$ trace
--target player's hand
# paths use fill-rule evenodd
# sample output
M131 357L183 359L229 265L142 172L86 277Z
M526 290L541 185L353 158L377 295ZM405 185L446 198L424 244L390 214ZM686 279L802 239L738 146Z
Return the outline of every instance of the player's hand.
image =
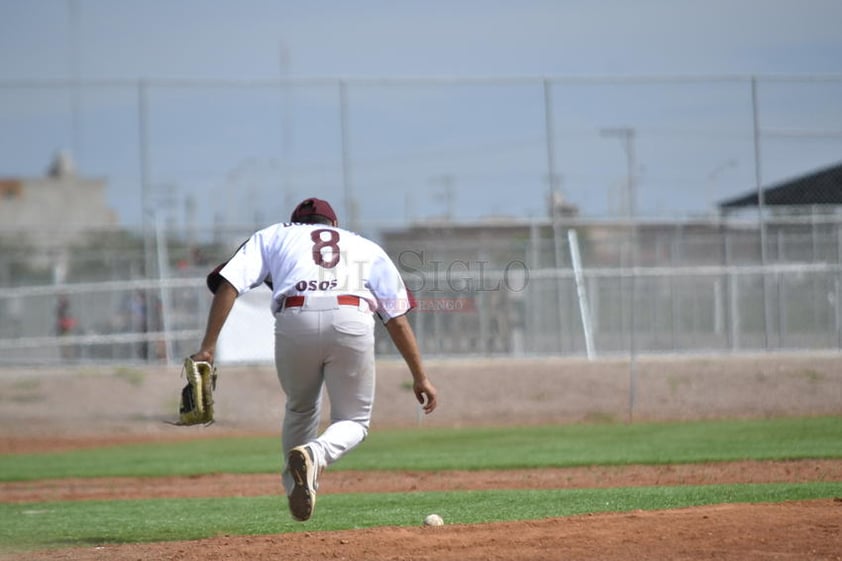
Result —
M210 350L201 350L189 356L193 361L202 362L214 363L214 352Z
M425 378L424 380L415 382L413 388L417 401L421 404L425 414L429 414L433 412L437 405L437 389Z

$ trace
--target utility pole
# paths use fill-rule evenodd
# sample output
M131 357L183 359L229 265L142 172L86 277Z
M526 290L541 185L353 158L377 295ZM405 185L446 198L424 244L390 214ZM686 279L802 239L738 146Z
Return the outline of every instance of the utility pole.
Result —
M635 179L636 159L634 142L635 138L635 130L629 126L619 128L607 128L600 131L601 135L607 137L615 137L621 140L626 155L627 165L627 175L624 206L625 213L631 230L631 239L628 243L631 249L630 261L633 271L638 265L639 240L636 221L636 184ZM630 423L633 419L636 406L637 386L637 369L636 312L636 275L632 274L628 309L629 341L629 377L628 418ZM623 282L621 276L621 292ZM620 309L625 310L625 304Z
M81 137L80 94L80 81L79 46L80 40L79 27L79 9L78 0L67 0L69 48L67 53L70 81L70 89L72 153L77 162L82 158L81 149L82 142Z
M443 199L445 204L445 219L448 223L453 219L454 193L454 177L450 174L443 174L432 178L431 177L431 182L438 184L442 186L442 192L435 198Z
M358 226L357 221L357 212L358 208L354 197L352 185L351 157L350 138L351 140L350 129L348 99L348 87L346 81L340 79L339 86L340 122L342 173L342 179L344 198L345 220L349 225L350 229L356 231Z
M608 128L600 130L600 134L605 137L615 137L621 140L626 157L627 163L627 173L625 194L625 198L623 207L627 218L633 220L636 216L636 178L635 173L636 165L635 142L636 132L634 128L628 127L621 127L619 128Z
M291 158L293 143L293 123L292 84L289 78L291 62L291 57L289 49L285 41L281 40L279 46L279 62L281 97L281 183L283 191L285 197L289 196L291 191ZM285 204L282 210L287 211L289 205Z

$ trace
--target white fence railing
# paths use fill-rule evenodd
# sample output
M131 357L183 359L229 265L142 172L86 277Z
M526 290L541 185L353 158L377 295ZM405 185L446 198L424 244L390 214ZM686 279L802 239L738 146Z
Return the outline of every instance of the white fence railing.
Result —
M579 287L573 269L521 269L516 280L510 279L511 269L484 270L482 282L462 275L457 286L442 273L428 273L426 288L416 293L420 307L410 315L424 353L434 356L487 355L503 356L576 355L602 356L647 353L690 353L795 350L836 350L842 348L842 267L836 264L786 264L759 266L704 266L609 268L583 268ZM176 279L70 284L0 289L0 307L3 319L0 330L0 363L55 363L61 361L172 361L195 350L201 338L211 298L202 276ZM62 300L73 327L59 334L57 311ZM395 352L385 336L378 339L378 352L387 355ZM587 322L583 321L581 298L587 298Z

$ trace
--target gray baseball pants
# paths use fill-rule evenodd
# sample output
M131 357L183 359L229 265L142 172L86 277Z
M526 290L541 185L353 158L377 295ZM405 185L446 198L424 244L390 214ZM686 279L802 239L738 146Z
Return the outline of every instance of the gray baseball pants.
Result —
M365 300L358 306L338 305L334 297L307 297L304 306L283 309L275 314L275 362L278 378L287 398L282 433L283 458L285 463L290 449L308 443L316 456L317 470L330 465L363 441L368 432L372 411L375 386L374 337L374 318ZM323 387L330 402L330 422L323 432L319 433ZM284 464L283 482L288 495L294 483Z

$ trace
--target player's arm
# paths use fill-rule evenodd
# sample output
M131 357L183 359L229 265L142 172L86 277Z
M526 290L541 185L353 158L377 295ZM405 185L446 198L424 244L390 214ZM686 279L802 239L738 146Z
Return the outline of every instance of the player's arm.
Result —
M389 319L385 324L385 328L407 365L413 377L413 390L418 401L423 407L426 414L430 413L437 407L437 391L427 377L413 330L405 315Z
M204 336L199 351L191 356L193 360L213 362L219 335L238 295L237 289L229 282L220 276L220 280L216 288L208 317Z

